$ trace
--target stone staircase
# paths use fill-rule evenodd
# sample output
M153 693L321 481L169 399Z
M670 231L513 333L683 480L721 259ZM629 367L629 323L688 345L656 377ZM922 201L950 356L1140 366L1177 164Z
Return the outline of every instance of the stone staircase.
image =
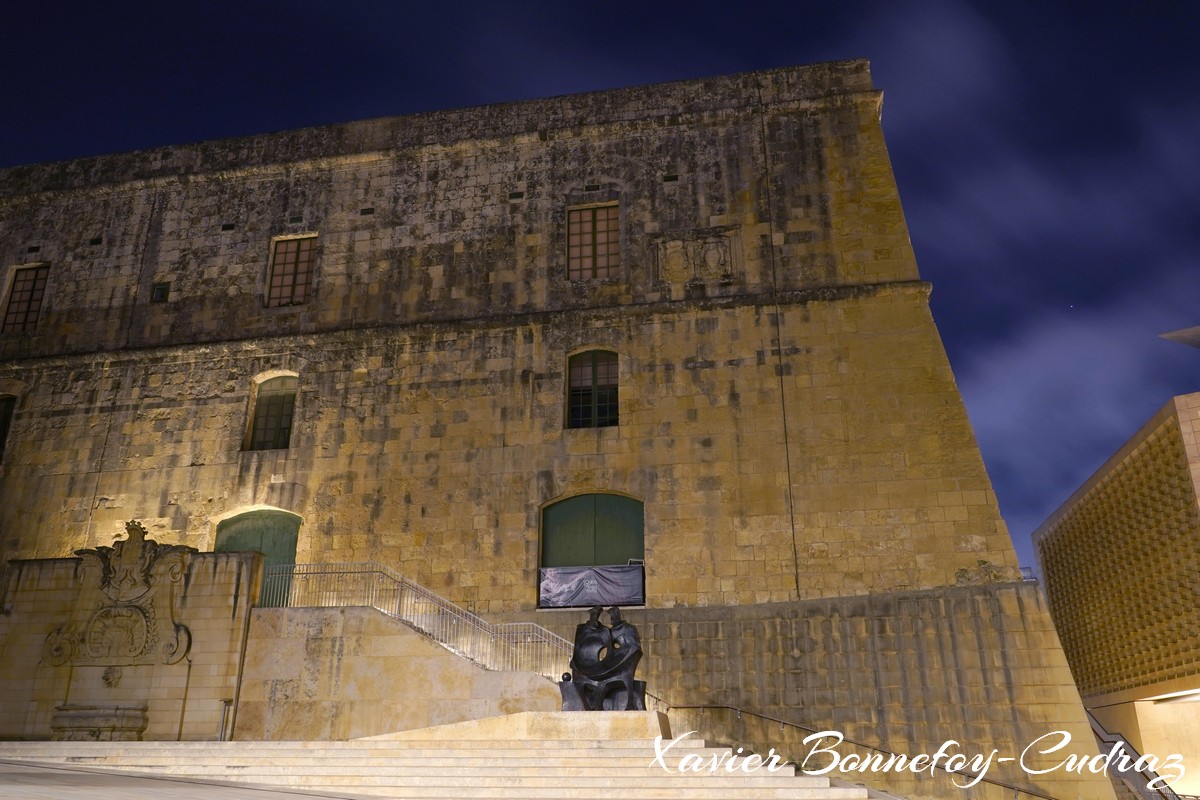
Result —
M711 747L691 736L672 746L666 716L652 712L561 713L528 712L351 741L321 742L0 742L0 760L91 769L205 782L292 790L342 798L382 797L412 800L439 798L488 798L588 800L708 800L866 800L868 790L848 785L832 786L825 777L798 775L790 764L770 773L765 766L753 771L727 770L731 749ZM740 756L732 763L753 765ZM680 772L681 761L694 769Z

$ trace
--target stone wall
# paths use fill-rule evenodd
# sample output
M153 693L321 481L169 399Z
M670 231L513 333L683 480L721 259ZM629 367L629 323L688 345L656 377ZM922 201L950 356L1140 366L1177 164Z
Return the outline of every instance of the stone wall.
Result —
M487 671L456 655L400 623L370 608L314 609L255 609L250 627L243 687L236 720L235 739L350 739L526 711L558 711L561 706L559 690L551 680L529 673Z
M903 754L935 753L946 740L960 743L952 751L973 756L998 751L986 777L1062 800L1097 800L1113 795L1105 775L1077 775L1063 768L1038 777L1026 774L1016 762L999 763L999 757L1017 758L1035 740L1054 731L1068 731L1072 744L1049 758L1026 757L1026 763L1040 770L1054 766L1069 753L1097 754L1097 747L1039 587L1031 581L724 608L623 609L622 617L638 626L645 653L637 676L647 681L647 691L669 704L672 732L699 731L698 736L735 744L750 744L760 753L772 748L803 761L805 732L736 712L680 708L688 705L731 706L817 731L836 730L848 739ZM969 791L952 786L944 773L891 773L837 775L918 800L1010 800L1013 790L985 783ZM538 622L569 638L585 612L550 611L538 613ZM869 751L844 745L842 754ZM810 766L818 769L826 763L817 755Z
M216 524L249 509L280 508L303 518L297 559L381 561L481 612L535 606L540 508L577 492L618 492L645 502L651 605L745 603L953 583L985 561L1009 576L1016 563L920 284L878 120L880 99L864 62L843 62L101 157L0 171L0 270L49 264L47 297L35 329L0 336L0 392L18 399L0 467L0 558L61 556L104 540L109 526L136 514L200 550L213 548ZM620 426L564 431L566 359L585 347L611 347L620 357ZM565 267L568 207L618 202L621 269L616 278L569 281ZM243 450L256 379L285 371L300 378L297 422L289 450ZM308 233L318 237L313 293L302 305L264 308L263 293L273 240Z
M917 279L916 270L878 121L880 99L863 61L834 64L335 126L0 171L0 270L48 263L50 284L36 330L0 336L0 357L75 353L336 330L341 328L454 320L678 299ZM620 203L621 270L617 279L569 280L565 268L568 206ZM318 258L312 298L304 305L263 308L263 289L273 240L303 234L317 236ZM166 302L151 302L152 286L170 283Z
M21 366L27 387L10 438L0 517L9 544L25 555L63 555L135 514L199 550L213 550L217 523L245 509L272 507L301 516L297 561L380 561L474 611L535 608L541 507L556 499L587 491L617 491L645 502L648 604L657 606L744 603L945 585L978 578L980 561L1011 573L1016 562L919 283L816 295L792 294L769 305L716 300L510 318L502 324L433 325L117 354L99 364L59 358ZM608 428L563 428L566 355L591 343L620 353L620 425ZM242 451L253 376L273 369L300 375L295 425L288 450Z
M129 599L97 590L88 557L19 561L9 564L0 626L0 738L126 738L131 731L115 734L102 719L140 718L142 730L135 738L163 740L199 740L219 738L227 699L230 713L237 698L245 637L260 570L258 554L190 553L185 567L172 582L164 574L151 579L149 590ZM52 726L87 727L99 719L92 731L52 731ZM144 608L148 627L140 630L131 621L143 614L135 609Z

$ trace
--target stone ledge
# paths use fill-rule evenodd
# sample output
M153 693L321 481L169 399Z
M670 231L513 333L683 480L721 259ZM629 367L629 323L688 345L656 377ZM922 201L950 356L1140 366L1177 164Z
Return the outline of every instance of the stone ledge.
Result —
M368 740L436 741L444 739L465 740L560 739L608 740L619 739L653 739L659 735L671 739L670 725L666 714L655 711L608 711L602 712L525 712L362 738Z

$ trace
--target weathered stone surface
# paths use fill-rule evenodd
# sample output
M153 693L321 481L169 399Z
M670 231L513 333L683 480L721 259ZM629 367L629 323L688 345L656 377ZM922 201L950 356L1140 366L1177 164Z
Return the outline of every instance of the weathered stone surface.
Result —
M171 605L151 605L174 612L161 628L189 630L192 644L175 660L178 648L164 650L165 639L141 641L152 646L134 651L102 648L101 658L93 658L87 644L105 641L75 636L67 658L57 658L49 643L64 641L63 631L77 630L82 635L93 628L73 626L79 619L94 619L110 606L96 607L97 594L79 580L90 573L83 558L69 558L11 562L4 578L4 612L0 619L0 738L49 738L57 729L59 738L134 738L133 733L148 739L214 739L219 736L224 702L237 696L252 598L257 595L261 556L251 553L188 553L188 565L178 584L166 580L173 596Z
M1045 769L1064 760L1066 752L1095 753L1095 743L1038 584L1028 581L780 603L714 607L622 610L638 628L648 649L640 667L651 707L669 708L674 733L697 730L711 740L752 744L761 754L772 748L799 762L807 751L800 741L813 731L836 730L849 739L903 754L935 753L945 741L959 742L958 752L1017 758L1032 741L1058 730L1070 732L1072 745L1044 761L1029 757L1032 766ZM1016 762L994 762L987 777L1056 797L1086 800L1111 796L1112 789L1105 775L1057 770L1038 776L1026 774ZM943 772L933 776L894 771L854 777L903 797L933 800L963 796ZM564 637L571 636L578 614L555 611L538 613L538 621ZM966 797L1009 800L1013 791L989 784L966 793ZM690 708L686 706L733 706L753 713ZM773 717L807 729L779 725ZM868 751L845 745L843 753Z
M190 630L175 620L175 595L188 567L193 548L161 544L147 538L144 526L133 520L125 525L128 538L114 542L114 546L78 550L80 586L70 621L50 632L43 649L44 662L54 665L107 665L113 667L158 663L173 664L187 657L191 643ZM116 685L115 674L106 669L105 684Z
M488 671L462 659L400 623L368 608L255 609L248 642L244 680L235 731L237 739L350 739L528 711L548 712L559 710L558 690L550 680L529 673Z
M217 524L245 510L276 507L302 516L297 560L379 560L479 612L535 606L541 506L576 493L613 490L645 502L648 604L665 606L761 602L950 584L984 559L1009 579L1016 564L919 281L878 123L878 99L864 62L847 62L119 155L0 172L0 264L11 270L33 259L52 266L48 298L35 330L0 337L0 387L19 398L0 481L0 553L10 557L56 556L98 544L111 523L145 513L151 533L212 550ZM619 353L620 425L614 429L564 430L565 358L589 346ZM565 273L567 207L612 201L620 204L621 270L617 279L572 282ZM296 423L288 450L243 451L254 380L284 371L299 377ZM316 233L319 251L312 296L305 305L263 309L262 292L274 237ZM149 302L152 285L170 282L168 302Z
M0 556L54 557L99 544L118 521L145 513L153 536L208 551L220 524L249 510L278 509L300 518L297 561L380 561L479 614L528 617L536 607L542 508L573 495L612 492L643 503L647 609L636 620L649 647L650 691L668 691L677 702L743 700L757 709L823 714L822 723L926 744L945 731L1012 742L1024 734L1023 710L1077 727L1081 715L1051 630L1013 647L1011 631L1046 622L1025 589L1007 589L1018 567L920 282L879 122L880 97L862 60L360 123L0 171L0 269L49 265L49 295L35 330L0 336L0 390L18 399L0 470ZM366 681L344 679L336 649L349 639L326 631L292 637L258 614L252 634L279 646L279 663L250 659L238 730L336 735L311 720L352 718L350 694ZM595 347L618 353L619 425L566 429L567 358ZM568 209L617 203L620 266L615 277L571 281L567 271ZM287 374L299 381L289 448L244 450L256 379ZM306 303L266 309L263 296L275 239L317 236L312 288ZM432 664L413 666L450 705L428 708L430 721L459 714L463 702ZM1054 796L1104 798L1110 791L1078 777ZM887 609L925 591L909 618ZM942 624L977 640L944 645ZM672 624L697 626L678 642Z
M51 739L62 741L139 741L148 724L147 706L93 706L67 704L56 707L50 723Z

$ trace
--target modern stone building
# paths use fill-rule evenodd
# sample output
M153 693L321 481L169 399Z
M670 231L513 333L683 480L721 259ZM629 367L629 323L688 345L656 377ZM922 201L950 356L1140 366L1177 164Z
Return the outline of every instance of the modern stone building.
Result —
M581 616L562 607L620 602L642 631L650 692L718 738L758 713L901 753L932 752L950 738L980 750L1017 750L1050 730L1067 730L1088 751L1089 729L1043 602L1018 566L928 306L929 286L919 277L880 127L881 96L862 60L340 125L0 171L0 266L3 270L0 403L6 425L0 484L0 553L11 561L7 596L52 616L37 591L70 594L70 570L45 565L112 543L130 517L142 520L154 541L196 549L175 605L182 616L197 585L226 596L230 608L271 603L242 580L258 559L196 572L202 560L256 550L267 565L379 563L492 622L532 621L568 635ZM380 660L346 689L350 629L329 614L256 607L243 638L290 656L248 655L245 666L212 667L209 693L179 701L165 678L153 690L179 720L229 713L233 736L346 735L335 719L398 668ZM67 610L20 629L33 654L0 712L3 736L47 736L54 711L84 681L94 704L107 695L93 661L68 675L36 654ZM992 768L988 778L1093 800L1111 791L1103 780L1055 771L1035 778L1012 766ZM967 794L938 777L880 776L911 796L1012 797L1012 790L984 782ZM775 725L755 735L764 748L786 732ZM376 728L402 724L384 712Z
M1200 489L1200 393L1175 397L1078 489L1034 534L1051 611L1084 703L1109 731L1119 732L1143 753L1180 752L1192 763L1200 763ZM1200 795L1200 773L1187 774L1176 790Z

